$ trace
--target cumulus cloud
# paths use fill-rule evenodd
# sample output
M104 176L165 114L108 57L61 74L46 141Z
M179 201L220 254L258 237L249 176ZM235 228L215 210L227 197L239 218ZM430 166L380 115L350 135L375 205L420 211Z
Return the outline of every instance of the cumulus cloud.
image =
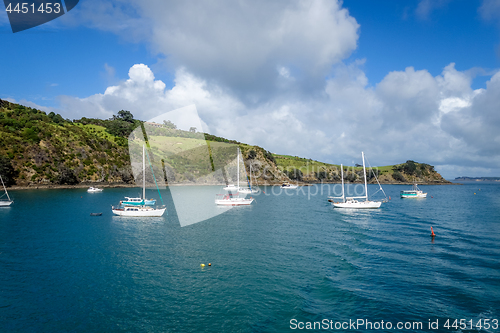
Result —
M483 2L481 6L478 10L483 19L488 20L496 20L500 19L500 4L498 1L494 0L483 0Z
M64 114L77 118L84 116L107 118L121 109L130 110L137 118L147 120L169 111L194 104L213 134L262 146L274 152L304 156L336 163L358 160L361 150L366 151L372 164L380 165L398 163L411 159L437 165L466 167L487 159L484 169L493 168L500 172L498 148L499 117L494 109L500 95L500 79L495 73L485 89L473 90L471 84L475 69L459 72L453 63L446 66L440 75L434 76L424 69L409 67L402 71L389 72L377 85L370 85L363 69L364 60L345 61L357 47L360 26L339 1L267 1L263 0L182 2L153 0L135 1L88 0L73 14L72 21L116 33L129 41L145 41L160 58L164 58L165 69L176 74L172 88L167 88L145 64L132 65L127 79L109 87L102 93L80 99L68 96L59 97ZM433 1L421 0L415 13L422 19L428 18L432 11L447 4L447 0ZM484 0L481 12L494 8L496 2Z
M84 116L108 117L122 109L130 110L137 118L147 120L169 111L194 104L203 120L214 134L252 144L258 144L274 152L304 156L334 163L358 160L360 151L365 150L373 166L404 162L408 159L444 166L444 170L451 170L449 165L456 165L460 167L477 166L478 162L487 159L480 167L498 169L500 165L500 116L494 107L500 103L500 73L495 74L487 84L486 89L472 90L467 72L456 71L454 64L447 65L441 74L435 77L425 70L417 70L409 66L404 71L390 72L376 87L370 87L362 68L363 60L349 65L337 65L333 75L325 82L322 93L306 98L291 93L278 95L267 102L256 105L247 104L230 90L201 78L182 68L176 71L175 85L169 90L162 81L156 79L148 66L140 63L131 67L128 79L115 86L108 87L105 92L81 99L66 97L61 101L66 114L80 110Z
M173 64L181 65L196 75L217 79L226 85L238 88L259 90L260 86L270 87L265 81L273 82L276 78L276 73L273 69L278 66L293 67L297 75L316 78L328 72L331 65L349 56L356 47L358 24L337 1L297 1L293 2L271 1L256 1L196 2L184 4L180 6L168 2L158 1L145 1L142 7L147 16L155 22L152 39L159 52L169 56Z
M79 23L120 34L126 40L148 42L153 51L164 56L169 69L174 71L181 67L199 77L210 79L232 90L248 100L262 101L280 89L291 87L276 84L283 76L284 72L276 69L286 69L290 77L302 78L294 83L298 90L308 90L321 87L325 76L329 73L331 66L350 56L357 46L359 24L338 1L321 0L281 1L254 0L236 1L204 1L182 2L151 0L135 1L131 0L115 1L105 1L90 0L80 4L78 10L67 24Z
M428 19L430 15L433 11L446 5L451 1L449 0L421 0L418 5L415 11L416 14L418 18L423 19Z

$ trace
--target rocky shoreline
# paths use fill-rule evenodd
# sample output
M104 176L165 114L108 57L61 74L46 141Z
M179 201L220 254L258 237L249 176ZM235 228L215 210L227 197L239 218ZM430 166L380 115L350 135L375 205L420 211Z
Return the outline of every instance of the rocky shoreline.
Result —
M97 183L86 183L84 184L69 185L49 184L36 184L23 186L19 185L15 185L7 187L9 191L12 190L23 190L44 189L69 189L84 188L86 189L92 186L102 188L129 188L140 187L136 184L116 183L107 184Z
M130 188L141 187L141 185L125 183L82 183L78 184L72 185L47 184L17 185L13 185L7 188L10 190L22 190L45 189L71 189L95 187L104 188ZM422 182L417 185L464 185L460 183L446 182ZM308 183L298 182L298 186L311 186L315 184L325 185L330 184L341 184L341 182L318 182ZM381 182L381 185L403 185L408 186L414 185L414 183L408 182ZM211 186L215 186L218 184L177 184L169 186L198 186L202 185ZM283 182L270 182L267 184L255 184L255 186L280 186ZM364 184L361 182L353 182L347 183L345 184Z

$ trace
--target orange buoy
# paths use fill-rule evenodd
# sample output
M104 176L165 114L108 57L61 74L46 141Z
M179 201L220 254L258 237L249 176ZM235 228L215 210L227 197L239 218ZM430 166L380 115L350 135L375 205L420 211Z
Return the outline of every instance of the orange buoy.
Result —
M208 263L208 266L211 266L211 263Z
M432 226L430 227L431 229L431 237L435 237L435 234L433 230Z

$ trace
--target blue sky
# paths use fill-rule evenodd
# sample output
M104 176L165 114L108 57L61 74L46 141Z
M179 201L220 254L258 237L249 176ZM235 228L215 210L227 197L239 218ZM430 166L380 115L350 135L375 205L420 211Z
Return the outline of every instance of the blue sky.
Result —
M2 44L0 55L0 98L60 113L66 118L77 119L83 116L106 118L122 109L130 110L138 118L146 120L175 109L193 104L212 133L265 147L272 152L303 156L327 162L350 164L359 162L360 151L364 150L373 166L400 163L410 159L431 164L447 178L462 176L500 176L500 117L497 106L500 96L500 10L499 1L488 0L478 1L429 0L415 1L246 1L192 2L82 0L73 10L52 22L15 34L10 29L6 12L0 13L0 37Z
M361 26L360 31L359 46L351 57L368 59L365 71L372 85L378 82L390 71L401 70L411 65L417 69L426 69L433 75L438 75L447 64L455 61L457 69L464 70L476 67L493 70L499 67L500 61L498 50L499 44L499 34L498 23L483 19L478 11L483 1L442 1L441 6L438 1L432 1L438 5L429 9L426 15L418 13L419 1L359 1L352 0L343 2ZM478 77L474 84L474 88L484 87L485 78Z

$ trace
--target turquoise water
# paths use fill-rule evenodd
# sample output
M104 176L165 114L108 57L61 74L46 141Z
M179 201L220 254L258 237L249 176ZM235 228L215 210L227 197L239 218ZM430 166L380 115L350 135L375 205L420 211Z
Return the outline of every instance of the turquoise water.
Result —
M430 195L427 199L399 199L399 191L409 187L392 185L383 187L391 199L378 210L362 211L336 211L326 201L326 195L312 195L319 187L297 192L288 190L292 195L272 195L272 188L267 187L252 206L235 208L206 221L180 228L167 190L163 192L170 214L161 218L127 218L112 216L110 207L124 197L138 195L139 189L105 189L103 193L88 194L84 189L58 190L10 191L15 201L13 207L0 209L0 332L293 332L291 321L305 323L326 320L340 323L361 319L373 322L422 322L424 329L378 329L385 332L466 332L479 330L443 328L447 319L473 320L474 327L479 320L500 318L500 184L474 184L458 186L419 186ZM364 326L333 331L369 332ZM427 330L429 320L440 324L437 330ZM431 225L437 235L434 240L430 236ZM104 212L100 217L89 216L93 212ZM491 326L486 332L500 332ZM199 267L210 262L212 266Z

